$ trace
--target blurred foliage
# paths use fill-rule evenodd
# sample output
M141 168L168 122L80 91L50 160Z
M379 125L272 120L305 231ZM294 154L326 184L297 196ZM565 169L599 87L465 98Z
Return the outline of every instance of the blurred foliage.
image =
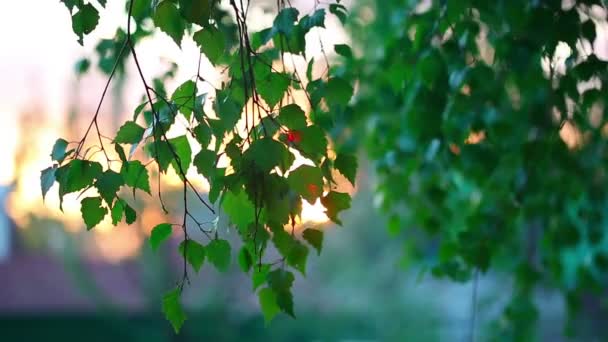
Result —
M409 234L408 252L427 263L433 275L461 281L469 281L475 272L486 272L491 268L513 275L512 299L493 331L497 339L526 340L535 339L535 324L538 314L533 298L534 290L540 287L559 289L566 298L572 314L576 314L583 295L605 295L608 251L607 143L603 132L606 121L603 84L608 76L608 64L593 52L592 45L597 35L596 22L605 22L606 13L603 1L481 0L423 1L392 0L379 2L362 1L351 24L355 57L345 56L347 63L337 71L358 80L359 88L351 114L337 122L335 132L346 145L356 146L363 142L377 174L376 203L389 217L389 230ZM412 229L425 235L410 233Z

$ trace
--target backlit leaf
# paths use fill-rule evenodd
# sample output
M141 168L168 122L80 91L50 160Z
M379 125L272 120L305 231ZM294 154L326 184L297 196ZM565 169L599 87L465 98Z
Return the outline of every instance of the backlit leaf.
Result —
M107 213L107 208L102 206L102 199L99 197L86 197L81 202L81 213L88 230L93 228L102 221Z

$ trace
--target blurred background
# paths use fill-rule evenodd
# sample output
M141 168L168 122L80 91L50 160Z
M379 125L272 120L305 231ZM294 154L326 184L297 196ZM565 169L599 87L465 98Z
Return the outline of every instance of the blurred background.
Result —
M39 182L40 171L52 163L49 154L53 143L59 136L78 140L93 114L106 78L95 66L85 77L77 78L74 65L83 55L91 55L97 38L112 38L116 27L124 24L123 0L108 0L107 11L95 33L80 46L71 30L69 13L59 1L36 1L35 10L31 2L15 1L4 4L0 19L0 206L0 340L7 341L66 340L81 339L97 341L221 341L456 341L469 339L474 283L459 284L435 279L424 273L425 265L405 258L403 252L407 235L391 235L384 218L374 210L373 175L369 172L363 157L352 209L343 215L344 227L336 227L326 222L324 214L314 206L305 208L305 224L320 225L326 232L324 251L319 257L311 255L307 276L296 281L294 297L298 318L279 317L266 328L248 278L233 266L233 271L220 275L206 265L201 273L192 276L184 299L190 318L178 336L161 314L161 295L181 277L179 259L175 252L179 237L159 253L153 253L146 240L151 228L162 219L158 203L152 198L142 196L137 203L142 214L134 225L113 227L108 221L88 233L81 219L78 202L73 198L65 202L63 214L59 209L55 187L42 201ZM168 60L176 61L183 75L191 75L198 62L190 57L197 48L193 41L185 41L180 52L167 36L160 34L141 43L141 55L145 55L143 68L151 73L162 71ZM138 103L141 89L132 72L112 85L111 94L102 107L102 127L110 136ZM477 286L477 335L483 337L491 322L497 320L508 294L509 284L499 273L481 276ZM541 331L543 340L556 341L561 339L564 316L563 301L557 294L543 293L538 298L541 308ZM164 180L168 203L179 191L180 179L168 177ZM350 40L346 33L322 36L327 45ZM261 11L250 15L261 20L254 25L267 26L273 17Z

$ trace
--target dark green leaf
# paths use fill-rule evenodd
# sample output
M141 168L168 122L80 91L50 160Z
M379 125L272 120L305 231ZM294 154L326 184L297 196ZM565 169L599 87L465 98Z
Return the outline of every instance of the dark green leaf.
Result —
M320 255L322 249L323 241L323 235L324 237L323 231L315 229L308 228L303 231L302 237L311 245L317 250L318 255Z
M342 24L345 24L347 19L346 9L343 5L339 4L330 4L329 7L330 13L334 14L337 18L338 17Z
M338 154L334 162L334 168L336 169L349 180L352 185L355 185L356 176L358 165L357 158L353 155L345 153L338 153Z
M257 80L256 84L258 93L259 93L269 106L273 108L283 97L289 86L290 82L289 75L283 73L271 72L267 77L261 80Z
M247 229L250 223L254 222L255 218L255 208L252 202L248 198L244 191L241 191L235 195L232 191L227 191L224 195L222 201L222 207L224 211L228 216L231 222L237 226L241 230Z
M292 130L297 130L305 128L307 125L306 116L303 110L296 104L290 104L281 108L280 113L278 119L281 124Z
M184 135L171 139L169 141L173 147L176 155L179 160L173 159L172 164L177 173L181 176L182 170L185 175L188 170L191 163L192 153L191 148L186 135Z
M326 212L329 218L334 222L342 226L342 221L338 218L338 213L351 207L351 199L350 195L346 193L342 193L331 191L329 194L321 199L321 202L326 209Z
M113 225L115 226L121 221L125 207L126 203L121 199L117 199L114 203L114 204L111 210L111 216Z
M327 153L327 146L328 142L323 129L316 125L312 125L314 126L309 126L299 131L299 141L295 144L305 157L309 158L318 163Z
M101 222L107 213L107 208L102 206L102 199L99 197L86 197L81 202L81 213L87 227L87 231L91 229Z
M153 250L156 251L160 245L162 243L167 240L171 236L172 230L172 225L168 223L162 223L157 225L152 229L149 241L150 241L150 245Z
M182 84L176 89L172 95L171 100L177 107L182 114L189 120L191 116L193 109L195 106L195 101L197 90L196 83L191 80L188 80Z
M253 263L253 259L250 252L249 251L244 245L240 250L238 256L238 262L243 272L248 272L251 268Z
M204 26L208 25L210 16L211 8L210 0L179 0L180 13L188 22L199 25Z
M297 21L299 13L297 9L289 7L291 8L285 8L280 11L274 19L273 28L275 32L281 33L287 36L291 33L294 27L294 23Z
M124 209L125 219L126 223L130 225L136 221L137 215L134 209L125 202L124 205Z
M96 180L95 187L97 188L100 195L109 206L111 206L114 198L116 197L118 192L120 188L124 183L123 179L121 175L113 171L108 169Z
M288 180L289 185L299 194L310 203L313 204L322 195L323 189L323 177L320 169L319 168L307 165L303 165L289 173Z
M214 173L216 166L216 162L217 156L215 152L204 148L195 156L193 163L199 173L209 179Z
M282 269L278 269L269 273L268 277L268 281L270 286L275 293L277 297L277 303L280 309L284 312L294 317L295 317L293 309L293 298L291 292L291 288L293 284L294 280L293 273Z
M347 58L351 58L353 57L351 47L345 44L336 44L334 47L336 53L342 56Z
M79 44L83 45L83 36L89 34L94 30L98 23L100 17L98 12L92 4L88 3L79 7L79 11L72 16L72 28L74 32L78 36L78 40Z
M78 191L93 185L94 181L102 172L102 167L100 163L81 160L73 160L58 169L55 174L56 179L59 184L59 195L61 200L65 194L66 194Z
M332 77L328 82L325 88L326 92L326 99L328 103L332 106L340 106L344 107L348 104L353 94L353 88L347 81L340 77Z
M284 172L290 168L295 159L294 155L290 152L284 144L271 138L265 138L254 141L251 145L248 150L246 150L243 156L244 161L249 164L252 163L256 165L261 171L268 172L277 167L281 169Z

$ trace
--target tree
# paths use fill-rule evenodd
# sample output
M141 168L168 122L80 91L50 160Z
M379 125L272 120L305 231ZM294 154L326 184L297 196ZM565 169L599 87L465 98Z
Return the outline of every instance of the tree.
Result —
M281 311L295 317L291 289L296 271L304 275L310 246L321 252L323 237L322 230L308 229L296 235L295 226L302 209L302 199L312 203L320 200L332 220L340 224L339 213L350 206L350 195L337 191L332 172L341 172L353 182L357 164L353 155L339 151L330 157L327 138L328 120L334 113L344 111L353 93L351 83L330 70L328 59L326 71L320 76L313 76L314 59L307 59L305 36L314 28L324 28L326 14L336 15L343 21L347 9L337 1L328 6L330 14L317 2L313 11L304 15L283 0L277 2L276 15L272 26L259 32L250 32L248 25L249 2L202 0L130 0L125 4L128 20L125 31L119 27L113 40L101 40L96 46L99 67L109 76L97 109L81 140L74 143L58 138L52 150L53 165L40 173L43 198L54 183L58 183L60 200L67 194L76 192L82 194L81 213L88 230L92 229L109 215L115 225L123 219L130 225L137 219L137 213L129 203L127 189L152 194L150 177L160 177L171 168L179 175L183 186L183 212L179 223L161 222L151 230L150 245L155 250L178 228L183 231L183 241L178 247L184 261L183 275L177 286L165 294L162 301L163 311L177 332L185 321L186 315L180 304L180 294L188 279L188 263L197 273L206 261L221 271L227 270L234 255L243 271L251 274L254 289L258 291L262 311L267 322ZM199 60L199 72L169 93L165 88L165 82L172 78L178 66L174 66L160 77L150 80L142 70L137 50L138 42L157 31L165 32L178 46L187 34L201 47L195 58ZM135 65L144 95L131 120L125 122L112 139L106 137L99 126L100 108L112 78L125 71L130 56ZM72 16L72 26L80 44L96 27L107 1L62 0ZM198 203L188 203L188 194L194 194L199 203L216 216L221 209L240 233L240 244L230 244L217 228L219 217L211 222L203 222L193 214L192 207ZM206 82L200 71L200 62L203 56L226 73L228 81L211 93L200 92L199 85ZM203 197L187 175L192 166L210 182L209 196ZM300 75L290 63L297 57L308 61L307 75ZM295 99L294 91L304 91L309 116ZM173 125L186 125L187 133L173 137L169 130ZM296 152L309 161L304 165L294 166ZM86 59L78 63L78 70L85 73L91 62ZM159 182L157 193L162 210L167 213ZM273 244L280 257L274 258L266 252ZM197 228L202 240L191 235L188 226ZM224 167L217 162L227 156L230 165ZM206 101L212 101L213 112L205 108ZM101 163L92 157L97 154L103 155ZM144 25L149 20L154 26Z
M495 331L499 337L521 340L533 339L537 312L533 299L535 288L548 287L562 291L574 316L582 298L590 293L603 294L606 288L608 221L607 203L605 85L608 74L606 57L598 48L596 23L606 21L605 1L498 1L460 0L426 2L423 6L417 1L383 1L381 5L369 2L363 6L361 20L352 24L353 36L363 38L353 47L362 55L343 68L358 79L360 85L353 114L341 122L342 127L359 127L349 143L357 144L361 135L378 176L376 190L382 210L390 217L390 229L396 232L407 230L412 251L431 264L432 275L463 281L475 278L492 267L513 276L512 302L505 309L502 324Z

